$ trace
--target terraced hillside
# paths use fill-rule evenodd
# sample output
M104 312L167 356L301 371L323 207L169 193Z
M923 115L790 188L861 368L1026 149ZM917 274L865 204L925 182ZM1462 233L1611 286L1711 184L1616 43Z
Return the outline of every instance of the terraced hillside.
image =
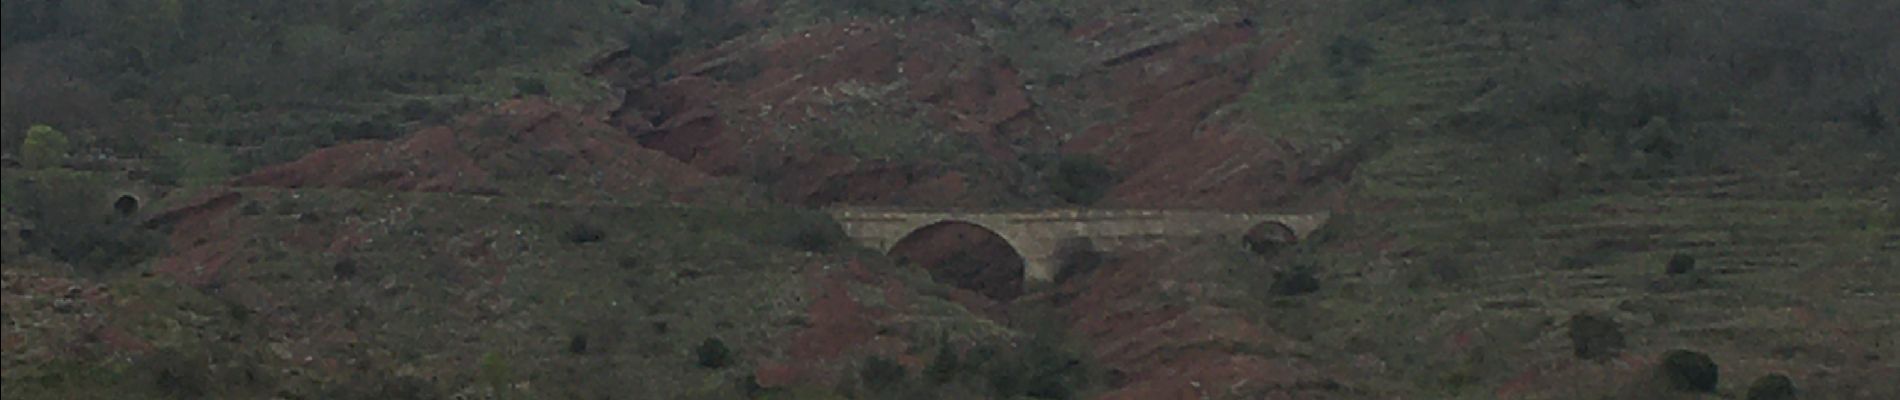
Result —
M1246 103L1262 122L1278 135L1296 137L1377 136L1390 130L1415 131L1438 125L1445 120L1465 112L1497 86L1496 77L1513 67L1509 25L1488 21L1481 23L1442 14L1422 12L1381 17L1357 30L1338 31L1334 36L1321 35L1305 39L1314 42L1321 50L1272 67Z
M1585 160L1606 154L1554 151L1535 130L1496 125L1498 110L1524 109L1498 85L1523 84L1534 45L1550 45L1540 29L1507 19L1467 18L1428 12L1368 16L1362 28L1312 40L1326 44L1274 70L1277 79L1263 83L1249 100L1268 125L1286 128L1285 135L1360 143L1377 149L1353 174L1352 197L1323 242L1290 261L1323 270L1321 296L1268 310L1266 322L1364 368L1403 378L1372 385L1445 398L1657 398L1678 395L1652 385L1656 356L1671 348L1708 352L1723 368L1721 393L1740 394L1756 376L1787 373L1813 398L1888 398L1900 396L1900 386L1882 379L1900 370L1893 348L1900 331L1894 305L1900 301L1900 210L1900 165L1881 149L1831 147L1825 138L1850 137L1839 123L1708 119L1661 127L1686 139L1786 137L1782 143L1694 149L1703 159L1635 173L1603 166L1626 159ZM1617 323L1627 342L1619 355L1604 361L1582 360L1574 352L1568 320L1577 315L1605 316ZM1528 120L1547 130L1568 120ZM1667 271L1672 262L1693 267L1680 274ZM1747 146L1776 149L1749 154Z
M1495 146L1452 137L1423 135L1394 141L1393 150L1366 164L1359 174L1358 215L1341 229L1344 237L1379 238L1376 252L1326 252L1320 258L1343 288L1323 308L1339 325L1313 332L1315 339L1339 338L1342 349L1362 340L1384 341L1377 352L1421 367L1412 371L1423 385L1469 395L1483 388L1565 398L1582 395L1610 395L1615 385L1592 385L1593 377L1635 375L1610 365L1573 361L1563 321L1578 313L1604 314L1623 324L1636 365L1669 348L1693 348L1711 353L1742 380L1771 371L1790 373L1817 395L1829 398L1878 398L1894 396L1895 385L1875 377L1896 370L1892 347L1900 332L1892 305L1900 299L1900 281L1891 273L1900 259L1900 231L1894 230L1895 173L1892 164L1846 176L1751 172L1602 181L1582 193L1527 207L1500 193ZM1688 273L1670 274L1664 267L1680 257L1695 264ZM1377 338L1352 332L1416 332Z

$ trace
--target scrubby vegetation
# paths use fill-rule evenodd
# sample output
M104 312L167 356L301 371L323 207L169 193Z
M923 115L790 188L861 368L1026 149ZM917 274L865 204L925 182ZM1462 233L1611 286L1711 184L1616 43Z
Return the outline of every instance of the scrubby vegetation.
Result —
M1568 334L1572 343L1574 355L1581 359L1602 361L1618 355L1626 345L1625 335L1621 324L1612 319L1595 314L1581 313L1572 316L1569 321Z
M1895 174L1896 137L1892 133L1896 95L1895 26L1871 21L1900 16L1892 2L1849 0L1812 2L1496 1L1421 2L1375 0L1328 4L1340 13L1299 30L1302 42L1265 70L1239 104L1277 139L1366 144L1378 154L1356 170L1353 187L1365 207L1328 225L1379 249L1331 245L1311 256L1327 271L1324 291L1267 309L1279 329L1306 334L1349 355L1368 348L1409 377L1408 390L1439 391L1424 397L1501 397L1532 364L1557 356L1613 360L1616 354L1658 354L1679 341L1734 347L1706 352L1711 359L1772 359L1759 344L1787 337L1770 311L1785 299L1844 305L1845 298L1796 288L1786 282L1854 257L1889 258L1889 251L1835 241L1861 235L1860 224L1818 222L1884 213L1893 181L1861 179ZM1618 388L1581 388L1612 374L1580 361L1564 376L1539 379L1522 397L1641 398L1664 394L1627 395ZM1444 338L1452 344L1419 346L1364 332L1398 332ZM1273 265L1304 262L1297 254ZM1255 293L1272 293L1273 285L1261 284Z
M1900 94L1893 91L1900 74L1888 56L1895 53L1890 24L1868 23L1874 15L1896 15L1892 5L1868 1L1830 1L1810 6L1778 2L1670 2L1666 3L1584 2L1542 7L1531 2L1476 3L1456 12L1522 21L1532 25L1505 33L1503 46L1539 46L1526 54L1530 61L1509 66L1458 124L1470 133L1506 144L1504 150L1526 155L1506 163L1524 175L1514 186L1536 186L1543 194L1525 194L1527 200L1539 202L1591 190L1601 180L1662 178L1765 167L1757 154L1779 150L1850 157L1862 152L1892 152L1900 147L1900 139L1886 132L1894 104L1900 104Z
M1745 396L1745 400L1793 400L1797 398L1797 391L1792 379L1785 375L1776 373L1763 376L1750 384Z
M1045 174L1045 182L1056 196L1069 203L1084 206L1092 204L1102 199L1117 181L1115 174L1100 160L1091 157L1078 155L1065 155L1057 158Z
M717 338L708 338L695 348L695 353L698 360L698 366L705 368L723 368L731 364L731 350L723 341Z
M33 125L28 131L20 147L21 159L22 164L29 168L42 168L55 166L65 161L71 150L71 143L65 134L49 126L43 125Z
M128 183L108 175L77 172L66 170L51 170L34 173L9 171L4 178L5 205L7 212L21 216L29 225L19 231L26 253L44 256L82 267L91 272L102 272L130 267L155 255L163 248L162 235L143 226L138 216L120 212L114 204L121 196L118 190Z
M239 1L69 1L7 0L3 49L6 55L4 148L17 149L29 125L42 124L74 134L74 144L87 153L109 150L128 155L150 155L150 144L178 139L227 148L248 166L285 161L320 146L356 139L393 137L486 102L518 95L545 95L576 104L606 100L607 86L583 74L583 63L606 52L631 47L643 61L657 66L681 48L701 47L736 33L734 22L719 19L731 2L695 1L657 7L637 2L586 1L551 4L454 0L352 1L286 5Z
M1657 368L1658 372L1672 389L1689 392L1714 392L1719 382L1719 368L1707 354L1688 350L1671 350L1663 355Z
M1030 335L1018 343L985 343L959 350L956 346L943 344L918 378L912 378L912 373L895 364L878 365L875 359L866 360L862 380L890 398L948 398L944 394L960 392L963 385L985 388L989 397L1006 399L1023 398L1054 400L1079 399L1098 389L1103 382L1102 374L1062 332L1062 328L1045 321L1020 326Z
M680 181L745 176L753 185L794 185L790 151L834 175L812 178L822 194L852 182L851 165L895 166L892 181L956 170L934 193L974 193L992 206L1098 204L1150 175L1139 164L1055 146L1095 125L1126 122L1136 112L1075 99L1105 65L1207 44L1185 32L1211 25L1265 27L1237 47L1265 47L1259 64L1221 62L1228 54L1132 65L1158 80L1210 65L1240 71L1193 83L1251 85L1239 99L1181 118L1183 138L1226 129L1289 148L1287 159L1229 165L1254 171L1288 167L1287 182L1310 180L1306 157L1336 149L1370 154L1343 164L1343 200L1286 203L1343 210L1316 239L1269 231L1242 239L1257 252L1146 275L1126 290L1192 313L1156 329L1179 345L1365 378L1346 388L1324 377L1261 390L1327 390L1345 397L1489 397L1525 379L1616 365L1619 354L1651 354L1672 335L1724 342L1663 355L1657 374L1680 391L1714 392L1718 357L1754 369L1756 341L1775 340L1777 363L1879 361L1847 350L1809 356L1820 336L1789 331L1887 310L1825 296L1881 294L1896 227L1886 196L1900 139L1900 66L1895 1L1457 1L1357 0L1316 5L1255 1L565 1L408 0L295 3L159 0L4 0L0 124L8 280L6 398L621 398L1086 398L1125 384L1091 355L1124 350L1066 336L1065 327L1019 323L1080 319L1028 303L1089 298L1071 293L991 296L1000 311L968 309L927 277L890 284L906 268L852 243L826 214L749 197L673 205L693 188L619 188L639 195L596 196L582 171L549 171L555 157L492 115L470 127L479 138L530 149L481 160L504 188L423 193L328 187L225 187L232 177L346 141L395 138L505 98L532 96L600 109L625 95L680 96L618 80L701 75L715 85L741 85L776 66L742 56L775 36L834 20L942 23L997 70L1022 85L1030 108L994 126L946 128L933 112L964 119L901 91L913 76L874 85L855 79L793 98L831 106L822 116L760 132L732 129L709 144L772 142L740 151L731 170L686 163ZM845 274L854 318L896 314L860 332L907 347L845 350L820 374L841 383L764 388L767 362L814 325L813 275ZM1079 243L1062 243L1062 283L1092 282L1124 260ZM1767 375L1749 387L1748 398L1789 398L1795 388L1785 375ZM685 55L733 58L705 72L666 70ZM635 70L590 77L589 62L611 53ZM239 200L157 217L226 190ZM1238 179L1231 182L1277 191L1280 180ZM752 33L769 39L698 53ZM1112 317L1148 322L1140 305ZM983 319L990 311L1010 315L1013 325ZM956 252L946 264L984 263Z

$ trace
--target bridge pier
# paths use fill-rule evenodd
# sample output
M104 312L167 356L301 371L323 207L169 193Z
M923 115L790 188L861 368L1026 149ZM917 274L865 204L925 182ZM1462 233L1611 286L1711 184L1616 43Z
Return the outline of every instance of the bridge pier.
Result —
M1046 240L1030 240L1029 232L1007 227L996 230L1014 248L1023 261L1022 281L1024 285L1023 289L1025 293L1048 287L1053 283L1060 266L1054 247Z
M1055 276L1059 273L1060 263L1055 254L1046 252L1035 255L1024 253L1023 289L1025 293L1048 288L1054 285Z

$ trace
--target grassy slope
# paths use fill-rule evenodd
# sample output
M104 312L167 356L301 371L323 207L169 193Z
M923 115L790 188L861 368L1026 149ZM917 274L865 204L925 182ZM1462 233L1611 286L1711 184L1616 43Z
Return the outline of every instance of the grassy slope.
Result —
M1376 19L1348 35L1365 39L1375 55L1354 77L1363 95L1342 98L1335 92L1338 76L1320 76L1325 52L1309 48L1258 89L1248 103L1269 124L1290 128L1288 136L1382 141L1383 150L1357 172L1355 210L1330 228L1337 239L1304 259L1324 266L1330 290L1295 307L1269 309L1267 322L1310 339L1339 358L1370 354L1397 372L1380 385L1395 391L1465 398L1488 398L1527 371L1570 375L1579 383L1546 385L1529 392L1561 397L1616 396L1620 385L1585 385L1597 379L1568 366L1570 344L1562 325L1575 312L1604 313L1624 323L1632 354L1652 355L1673 347L1711 352L1724 367L1724 390L1738 392L1748 379L1770 371L1814 372L1808 365L1841 365L1792 348L1875 356L1900 330L1887 294L1900 292L1900 281L1882 271L1895 267L1900 233L1889 216L1896 188L1900 167L1873 154L1866 162L1826 163L1839 149L1798 152L1732 172L1691 172L1660 178L1615 178L1570 182L1565 193L1526 204L1519 196L1532 181L1515 180L1514 152L1523 150L1458 130L1458 119L1485 104L1485 81L1521 55L1495 43L1496 32L1520 29L1508 21L1450 19L1423 12ZM1831 378L1822 373L1806 384L1814 395L1849 397L1867 377ZM1690 277L1664 277L1663 264L1678 253L1697 257L1699 269ZM1822 123L1787 123L1759 129L1773 136L1808 130L1825 137L1834 126ZM1845 336L1818 334L1815 325L1841 326Z
M167 273L152 274L154 264L79 273L39 252L18 255L18 203L8 200L6 397L11 398L157 398L211 396L253 397L283 393L308 398L441 398L458 395L480 398L741 398L760 364L810 361L787 359L799 330L826 323L812 313L814 277L844 273L846 264L864 264L883 282L843 281L849 295L871 312L901 316L876 322L883 342L911 343L905 354L932 354L939 340L997 345L1021 332L997 325L939 297L947 290L918 267L903 268L845 242L829 219L811 210L641 203L578 203L527 196L481 196L326 189L296 190L247 188L239 205L171 229L222 230L207 243L177 243L187 260L204 248L234 259L203 289L180 285ZM972 363L955 382L894 385L896 393L980 393L985 372ZM715 337L732 349L732 366L702 368L695 348ZM837 388L804 388L758 395L824 398L861 389L849 383ZM109 293L107 300L68 302L64 282ZM933 294L898 305L883 302L892 285ZM70 172L8 170L9 193L22 182ZM857 358L826 365L856 374ZM181 192L166 201L196 196Z

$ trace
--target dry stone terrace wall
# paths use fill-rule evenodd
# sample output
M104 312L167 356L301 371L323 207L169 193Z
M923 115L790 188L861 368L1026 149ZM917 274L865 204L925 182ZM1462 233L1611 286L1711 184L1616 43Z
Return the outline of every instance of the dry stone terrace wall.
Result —
M905 238L920 230L943 223L964 223L982 227L1000 236L1024 258L1024 283L1033 286L1052 282L1060 271L1060 244L1077 239L1087 240L1103 251L1158 240L1218 236L1238 237L1263 224L1279 224L1294 233L1295 239L1303 239L1319 228L1330 215L1326 213L1299 214L1239 213L1213 211L1072 209L1009 211L957 210L907 210L840 207L827 210L851 238L881 251L889 251Z

